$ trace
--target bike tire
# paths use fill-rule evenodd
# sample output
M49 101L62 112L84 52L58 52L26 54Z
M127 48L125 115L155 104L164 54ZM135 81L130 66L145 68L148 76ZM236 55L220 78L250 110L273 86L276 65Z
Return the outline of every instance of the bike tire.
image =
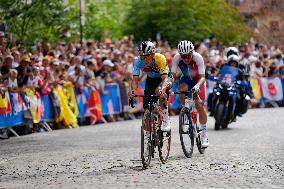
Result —
M159 144L158 148L160 160L164 165L166 163L169 157L171 145L171 131L167 132L164 132L160 130L158 130L158 135L160 143Z
M151 122L150 117L147 117L146 120L142 121L141 132L141 156L142 164L145 169L149 167L151 160L152 156L153 144L152 138L153 139L152 133L152 129L150 129L150 136L147 142L148 148L147 147L146 150L148 149L148 153L146 155L145 152L145 147L146 147L144 143L146 139L144 137L144 131L145 133L144 127L144 123L149 124L148 127L149 129Z
M198 150L200 154L204 154L205 150L205 148L202 148L201 137L199 133L197 139L196 137L196 142Z
M191 128L192 128L192 122L191 115L190 117L188 111L182 110L181 110L179 117L179 132L182 149L186 157L188 158L192 157L194 145L194 138L193 129L188 129ZM184 122L185 120L186 117L187 123ZM189 139L189 142L185 142L188 141ZM188 143L190 144L187 144Z
M217 108L217 111L215 117L215 130L219 130L222 123L222 119L224 110L224 104L219 104Z

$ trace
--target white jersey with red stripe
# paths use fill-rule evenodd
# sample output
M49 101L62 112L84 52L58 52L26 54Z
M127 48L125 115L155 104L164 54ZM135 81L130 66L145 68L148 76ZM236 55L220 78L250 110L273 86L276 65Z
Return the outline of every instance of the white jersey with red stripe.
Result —
M200 75L205 74L205 67L203 57L198 53L194 51L193 54L193 56L189 64L186 64L182 59L179 53L174 56L172 65L171 70L172 73L177 73L177 69L180 68L182 75L188 77L188 78L193 80L198 81L200 77Z

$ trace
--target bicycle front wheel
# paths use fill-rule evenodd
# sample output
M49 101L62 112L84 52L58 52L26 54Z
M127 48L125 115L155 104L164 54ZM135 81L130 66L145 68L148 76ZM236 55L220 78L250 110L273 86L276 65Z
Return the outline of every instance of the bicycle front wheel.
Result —
M191 115L190 117L188 111L182 110L181 111L179 117L179 128L180 140L182 148L182 149L186 157L188 158L192 157L194 145L194 136L192 124L193 124L192 122Z
M202 148L201 137L201 132L202 132L197 126L198 137L196 138L196 142L198 150L200 153L200 154L204 154L205 150L205 148Z
M152 148L153 150L152 144L153 146L152 139L152 134L151 130L152 130L150 125L151 123L150 117L147 117L143 122L142 120L141 133L141 158L144 169L145 168L149 167L151 161L152 155ZM146 137L145 132L146 132L145 129L148 128L150 133L148 137Z
M171 131L167 132L164 132L160 130L158 130L158 135L160 143L158 147L159 154L160 160L163 164L166 163L169 157L171 144Z

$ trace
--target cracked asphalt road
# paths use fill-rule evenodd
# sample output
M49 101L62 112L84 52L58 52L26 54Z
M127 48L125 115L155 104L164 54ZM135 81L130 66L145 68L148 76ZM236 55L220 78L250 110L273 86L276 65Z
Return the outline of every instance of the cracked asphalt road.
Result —
M178 130L178 117L171 117L172 125L172 144L170 158L167 164L161 164L157 157L152 161L150 169L142 170L140 158L140 120L125 121L93 126L89 126L73 129L58 130L48 133L39 133L0 141L0 189L7 188L115 188L225 188L284 188L284 108L275 109L251 109L243 118L238 118L237 122L230 125L228 129L218 131L214 131L214 120L209 117L208 126L208 134L210 146L202 156L195 146L193 157L189 159L185 158L180 145Z

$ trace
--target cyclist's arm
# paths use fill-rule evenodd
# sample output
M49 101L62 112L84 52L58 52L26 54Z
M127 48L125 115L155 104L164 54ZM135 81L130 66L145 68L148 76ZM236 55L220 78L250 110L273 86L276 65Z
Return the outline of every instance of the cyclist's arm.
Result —
M177 72L178 64L180 60L180 55L176 54L173 59L172 67L171 68L171 72L175 80L178 79Z
M133 79L132 79L130 87L131 87L131 91L136 91L138 87L139 83L139 79L140 71L141 67L140 69L140 63L138 57L136 57L133 64Z
M168 84L169 80L168 81L169 78L167 74L163 74L162 76L161 74L162 82L162 91L165 92L166 92L167 88L168 88Z
M201 55L197 53L196 53L195 57L194 55L195 61L197 63L198 69L199 78L197 84L194 86L198 88L203 84L204 84L206 80L205 77L205 66L204 61Z
M139 76L133 76L133 80L131 82L131 91L136 91L138 87L139 83Z
M169 82L168 78L169 79L168 75L169 73L169 68L167 64L166 59L164 56L161 56L160 63L160 73L162 80L162 91L165 93L168 87Z
M205 77L205 74L201 74L200 76L199 74L199 79L196 85L202 86L201 85L206 81Z

